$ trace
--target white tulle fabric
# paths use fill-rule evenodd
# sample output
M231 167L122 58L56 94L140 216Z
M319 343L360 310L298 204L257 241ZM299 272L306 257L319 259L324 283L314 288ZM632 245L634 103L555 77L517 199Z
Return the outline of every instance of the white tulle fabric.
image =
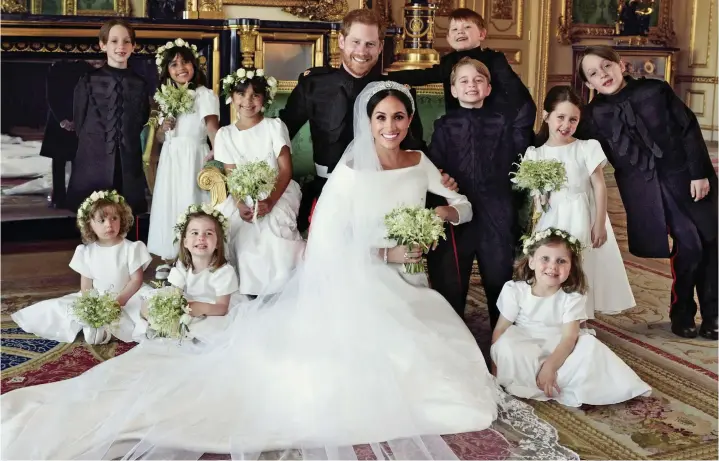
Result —
M538 419L529 406L504 394L495 384L472 335L447 302L436 292L409 284L392 265L385 265L377 256L376 248L383 243L383 207L376 202L378 196L391 203L395 190L418 187L404 179L423 181L426 194L427 173L418 167L382 172L374 149L366 109L370 97L387 86L406 91L399 84L371 83L360 95L355 106L355 138L329 180L316 207L304 260L281 291L234 309L228 328L210 345L175 344L146 341L125 355L104 363L73 380L10 392L2 397L2 458L147 459L197 459L205 453L230 453L233 459L358 459L352 445L369 444L377 459L457 459L441 435L491 429L494 422L514 434L501 458L549 459L578 459L575 454L559 446L555 429ZM478 458L497 458L496 448L472 453Z

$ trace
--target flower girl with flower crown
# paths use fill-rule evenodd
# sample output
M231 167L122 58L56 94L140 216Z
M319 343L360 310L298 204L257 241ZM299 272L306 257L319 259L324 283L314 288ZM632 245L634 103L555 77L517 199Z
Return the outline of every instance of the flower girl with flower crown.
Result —
M179 38L158 49L156 61L163 89L154 96L159 105L162 119L157 121L160 125L155 138L162 144L156 181L154 186L148 240L149 251L167 261L178 255L178 246L173 241L172 229L178 216L190 205L207 201L206 193L198 187L196 178L204 163L212 155L207 141L213 142L219 126L219 98L206 86L207 80L198 63L198 55L196 47ZM158 278L164 279L171 268L167 265L161 265L158 269Z
M242 68L223 79L223 94L237 112L238 120L236 124L223 127L217 132L214 151L216 160L223 162L229 177L233 169L246 167L249 163L264 162L277 172L274 188L268 196L255 201L247 198L231 196L217 207L231 220L228 257L239 273L241 294L253 296L275 292L289 276L304 249L304 242L297 228L297 217L301 197L300 186L292 179L291 142L287 128L279 118L265 118L263 112L273 101L277 88L277 81L272 77L266 77L262 69L250 70Z
M25 308L10 317L25 331L47 339L62 342L73 342L78 332L82 329L87 343L93 344L106 343L114 336L125 342L133 341L135 327L139 318L142 294L150 291L150 287L143 285L143 273L152 260L143 242L131 242L124 238L133 223L133 215L123 196L114 191L96 191L82 203L77 213L77 225L80 230L84 244L77 247L69 266L81 275L81 292L43 301ZM72 312L73 305L83 293L91 290L111 293L122 310L118 323L102 328L94 328L84 324Z

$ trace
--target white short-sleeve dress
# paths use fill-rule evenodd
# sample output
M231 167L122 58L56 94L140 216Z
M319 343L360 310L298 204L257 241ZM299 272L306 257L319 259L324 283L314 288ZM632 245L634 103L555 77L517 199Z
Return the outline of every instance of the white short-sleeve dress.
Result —
M116 245L107 247L94 243L78 246L69 265L75 271L81 275L93 280L93 288L101 292L119 293L130 280L130 276L139 269L145 270L151 262L151 256L143 242L131 242L126 239ZM73 342L79 331L85 327L71 314L71 306L80 295L80 291L58 298L48 299L27 307L10 316L24 331L48 339L60 342ZM119 323L109 329L110 333L122 341L129 342L133 340L142 302L141 297L152 289L144 284L137 293L131 297L124 307ZM89 338L85 338L90 342L96 342Z
M587 277L589 288L586 306L588 319L593 319L595 310L606 314L615 314L634 307L636 303L628 280L619 248L608 215L605 225L608 240L599 248L591 248L591 230L596 217L596 205L590 177L598 166L606 165L607 159L598 141L594 140L576 140L570 144L556 147L545 145L538 148L531 147L527 150L525 158L530 160L555 159L564 163L567 174L567 184L559 191L550 193L548 210L541 215L536 231L552 227L564 230L580 240L585 249L582 255L582 266Z
M548 297L533 296L529 283L510 281L504 285L497 304L501 315L513 323L491 347L491 357L497 368L497 381L510 393L519 397L543 400L550 400L536 385L536 378L544 361L553 353L562 338L562 328L565 323L586 319L585 308L586 297L577 293L567 293L561 290ZM573 351L557 372L557 383L561 392L552 398L565 406L578 407L583 404L602 405L618 403L643 395L649 395L652 389L638 377L635 372L607 347L591 334L582 331Z
M219 116L219 98L209 89L201 85L196 91L193 113L179 115L174 129L167 133L161 151L156 180L153 192L148 239L148 248L150 252L166 260L176 258L179 250L178 244L174 242L174 226L179 215L187 209L190 205L209 201L209 194L198 187L197 177L209 152L208 135L205 123L205 116L215 115Z
M246 295L258 295L276 292L289 276L303 252L305 244L297 228L297 218L301 197L300 186L292 179L285 191L270 213L253 223L242 221L233 196L229 196L218 208L231 221L226 255L238 272L240 284L239 292ZM283 146L292 146L286 126L279 118L265 118L251 129L241 130L234 125L222 127L216 135L214 154L216 160L239 167L245 163L265 160L272 168L278 168L277 159Z

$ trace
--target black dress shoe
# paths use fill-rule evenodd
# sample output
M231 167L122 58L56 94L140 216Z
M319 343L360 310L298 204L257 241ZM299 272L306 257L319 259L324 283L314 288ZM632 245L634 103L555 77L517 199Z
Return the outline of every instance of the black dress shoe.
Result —
M719 340L719 334L718 329L717 320L716 318L712 320L703 320L698 333L702 337L711 340Z
M697 338L698 332L696 326L692 324L687 324L686 322L682 322L672 321L671 330L675 335L685 338Z

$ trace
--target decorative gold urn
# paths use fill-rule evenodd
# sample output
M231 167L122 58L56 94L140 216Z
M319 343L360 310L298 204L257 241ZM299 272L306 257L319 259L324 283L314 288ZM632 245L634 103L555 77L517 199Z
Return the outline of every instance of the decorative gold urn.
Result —
M395 36L395 60L388 70L403 70L427 68L439 63L440 57L438 52L433 49L434 35L434 22L437 5L427 2L415 1L404 5L404 25L402 34Z

